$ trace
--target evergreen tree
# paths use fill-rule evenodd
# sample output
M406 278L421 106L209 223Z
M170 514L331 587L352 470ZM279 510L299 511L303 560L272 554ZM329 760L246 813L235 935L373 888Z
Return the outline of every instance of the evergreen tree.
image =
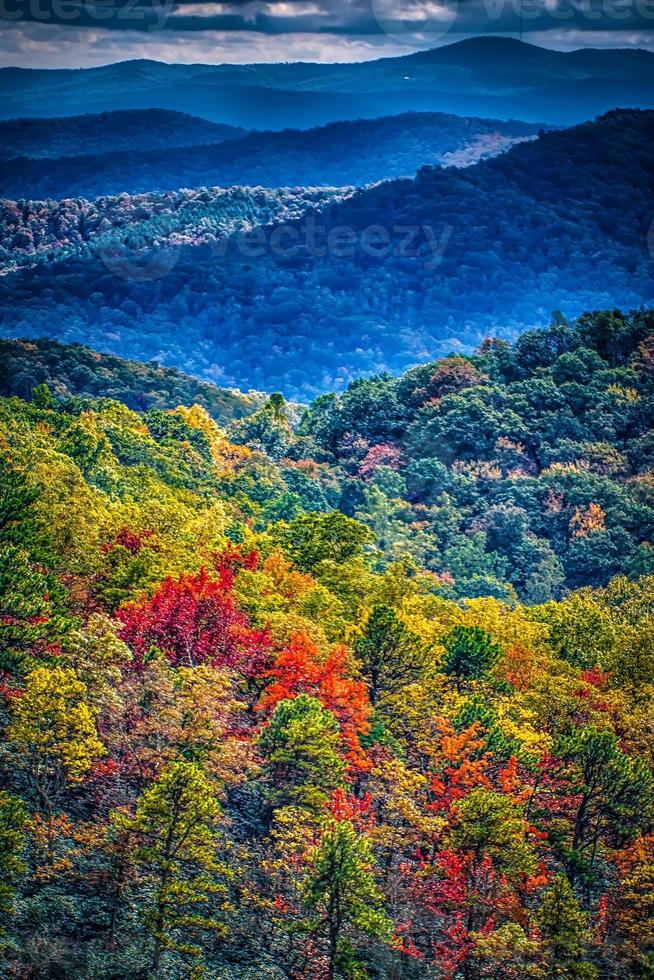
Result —
M49 595L50 578L31 563L27 551L11 546L0 550L0 670L11 675L21 675L34 663L34 656L43 651L43 646L49 638L54 641L64 624L51 618L53 611Z
M19 544L26 548L32 540L38 525L34 512L34 505L39 498L40 492L38 485L31 483L23 470L10 462L4 452L0 456L0 547Z
M217 859L218 844L217 827L221 813L213 788L196 764L177 761L170 766L139 800L133 818L117 812L113 817L117 829L128 832L137 840L133 858L144 886L145 922L154 940L151 967L153 973L160 972L164 951L174 950L197 962L202 956L201 940L196 938L203 932L222 932L224 928L214 915L211 898L225 889L218 879L221 868Z
M369 698L373 708L385 694L393 694L419 679L425 659L424 646L420 639L407 628L392 608L384 605L375 605L372 609L363 629L354 642L354 651L361 673L368 684Z
M383 896L374 879L374 861L369 843L357 834L351 822L347 820L333 820L327 824L313 859L313 866L304 884L305 899L313 915L314 928L323 933L327 942L328 979L334 979L340 952L346 960L349 952L344 943L345 935L361 933L370 938L389 940L392 934L392 924L382 909Z
M574 783L579 802L574 815L571 863L571 872L580 860L594 862L599 841L608 836L610 842L620 844L636 833L654 804L654 778L645 763L626 754L619 746L615 733L588 728L574 730L571 734L560 739L558 747L562 757L574 764L570 776Z
M43 383L36 386L32 389L32 393L31 402L36 408L44 410L51 410L55 408L57 403L53 396L51 391L47 384Z
M443 663L443 673L454 678L457 688L461 689L464 683L480 679L498 659L501 651L499 647L485 630L478 626L470 626L458 625L444 638L445 656Z
M273 807L296 805L318 811L324 805L330 792L341 784L345 765L339 754L340 730L334 715L323 708L318 700L304 693L291 700L283 700L277 706L269 722L260 735L258 744L265 761L270 783L269 795Z
M592 940L588 916L581 908L579 903L566 876L561 874L556 876L551 887L546 893L537 916L539 925L543 935L544 957L548 977L555 977L564 980L593 980L598 975L595 967L586 960Z
M17 880L26 872L27 866L21 856L26 844L24 832L27 825L27 816L21 800L2 790L0 794L0 944L6 932L6 927L12 914Z

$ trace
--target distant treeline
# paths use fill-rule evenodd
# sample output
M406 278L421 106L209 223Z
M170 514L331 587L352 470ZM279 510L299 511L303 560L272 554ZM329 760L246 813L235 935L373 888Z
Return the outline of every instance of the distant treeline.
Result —
M648 229L653 213L654 112L623 110L570 130L550 133L466 170L423 169L415 180L387 181L321 211L313 247L309 248L307 221L295 222L292 235L282 234L282 247L274 248L275 228L265 232L262 246L246 254L236 246L219 252L210 245L186 248L161 278L121 278L102 261L84 259L83 245L65 262L6 275L0 280L0 332L10 336L50 336L145 360L154 358L202 377L246 389L279 390L303 402L326 390L341 389L355 376L387 369L395 373L437 355L476 347L489 334L513 337L527 327L547 324L554 309L570 317L586 309L638 306L654 300L654 264L648 246ZM346 230L345 249L330 235L336 229ZM370 242L375 227L384 239L378 250ZM149 219L134 224L134 237Z
M34 341L0 339L0 396L28 398L36 387L45 384L58 399L76 396L114 399L134 410L172 409L180 405L198 404L221 425L254 412L266 399L254 391L246 394L197 380L174 369L162 367L155 362L145 364L98 353L82 345L63 345L55 341L42 338Z
M58 198L176 190L181 187L246 185L270 187L362 185L388 178L414 175L421 165L441 162L465 165L501 152L517 140L536 136L540 127L522 122L459 117L442 113L410 113L377 119L335 123L309 131L257 132L235 140L238 130L206 123L183 116L178 136L176 121L170 125L169 145L165 145L165 130L153 149L139 132L125 132L124 114L106 114L106 126L97 144L105 148L72 150L57 160L22 159L0 162L0 196L16 199ZM183 145L189 140L189 127L199 145L187 146L182 154L172 152L177 145ZM144 130L149 133L150 121L147 113L141 113ZM112 145L111 131L117 129L116 146ZM50 121L39 121L37 129L48 127ZM11 124L0 123L0 138L3 128Z

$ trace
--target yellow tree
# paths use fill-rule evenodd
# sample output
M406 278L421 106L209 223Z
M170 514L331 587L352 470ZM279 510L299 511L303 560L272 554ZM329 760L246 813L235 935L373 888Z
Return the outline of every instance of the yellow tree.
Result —
M654 836L639 837L630 847L616 853L618 886L612 900L612 911L616 950L620 961L632 975L647 975L651 972L654 961Z
M217 832L221 811L213 790L199 766L188 762L175 762L160 777L140 798L133 817L117 812L112 819L115 827L130 834L136 842L134 857L141 881L146 887L146 922L154 940L151 969L154 974L160 970L164 950L175 950L190 957L196 963L201 958L202 948L194 938L202 931L223 932L225 928L212 913L212 897L226 890L217 876L228 872L217 860L218 843Z
M7 732L9 744L17 766L30 788L36 795L49 819L53 817L53 808L67 784L81 782L97 757L105 755L105 749L97 734L95 722L95 709L88 704L86 688L71 669L40 667L29 673L22 696L13 700L11 720Z

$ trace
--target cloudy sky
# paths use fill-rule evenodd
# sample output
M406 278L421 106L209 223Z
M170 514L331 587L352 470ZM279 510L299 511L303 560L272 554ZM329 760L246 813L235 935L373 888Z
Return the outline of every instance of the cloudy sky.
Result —
M135 58L150 58L169 62L240 63L267 61L356 61L431 47L477 34L507 34L550 47L567 49L584 46L639 46L654 49L654 0L269 0L67 0L0 0L0 64L36 67L82 67Z

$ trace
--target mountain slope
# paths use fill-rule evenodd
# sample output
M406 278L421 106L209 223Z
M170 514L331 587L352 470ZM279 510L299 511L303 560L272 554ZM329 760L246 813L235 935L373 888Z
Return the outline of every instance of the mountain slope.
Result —
M341 119L367 118L410 111L437 111L568 124L621 105L654 107L651 79L654 71L654 53L638 50L551 51L504 37L471 39L418 54L354 64L194 65L170 65L147 61L136 61L83 70L24 70L13 68L0 71L0 114L6 118L21 116L49 116L118 109L161 107L198 114L215 121L261 129L314 126Z
M250 185L271 187L360 185L388 178L413 175L424 164L443 162L462 165L502 152L515 142L537 135L538 125L461 117L437 113L408 114L399 116L332 124L308 131L259 132L220 143L188 147L183 154L161 153L161 148L107 153L52 160L11 160L0 163L0 196L16 199L56 198L173 190L181 187ZM39 126L47 131L47 121L39 121ZM137 114L147 122L146 114Z
M508 345L487 345L481 357L429 364L401 380L358 381L342 399L322 399L306 416L298 439L279 395L246 421L221 431L200 407L134 412L111 400L56 400L41 388L31 401L0 398L1 779L3 978L42 977L185 980L201 971L213 980L399 978L643 978L651 955L654 776L653 698L654 566L653 317L603 314Z
M220 425L251 414L264 403L266 397L256 392L244 394L233 389L220 388L170 368L164 368L154 362L146 364L96 352L83 345L63 345L43 337L33 341L0 339L0 397L16 396L28 399L36 386L46 384L55 397L62 398L77 395L90 398L109 398L121 402L133 410L173 409L180 405L200 404Z
M80 155L142 151L215 143L243 136L245 131L235 127L213 124L203 119L167 110L151 109L145 110L117 111L49 119L25 118L0 122L0 160L22 157L48 159Z
M526 328L548 323L553 309L572 317L585 308L635 307L654 300L654 268L647 238L654 207L654 112L620 111L567 131L553 132L465 170L423 168L416 179L386 182L354 195L321 213L318 221L293 223L266 231L251 248L232 240L219 250L199 246L182 251L167 274L154 280L118 279L103 264L72 259L57 266L3 276L0 286L1 332L12 336L54 336L145 359L153 357L211 379L218 363L229 373L220 381L246 388L279 389L302 400L318 392L343 387L352 376L383 370L397 372L411 364L457 348L475 346L489 333L513 336Z
M112 270L125 275L124 262L140 261L147 249L158 249L158 258L165 268L183 244L209 243L213 246L234 233L246 234L253 228L297 219L307 212L318 210L352 193L354 189L284 189L244 188L235 187L179 191L162 194L123 195L100 198L93 202L78 198L59 201L0 201L0 272L38 264L98 256Z

